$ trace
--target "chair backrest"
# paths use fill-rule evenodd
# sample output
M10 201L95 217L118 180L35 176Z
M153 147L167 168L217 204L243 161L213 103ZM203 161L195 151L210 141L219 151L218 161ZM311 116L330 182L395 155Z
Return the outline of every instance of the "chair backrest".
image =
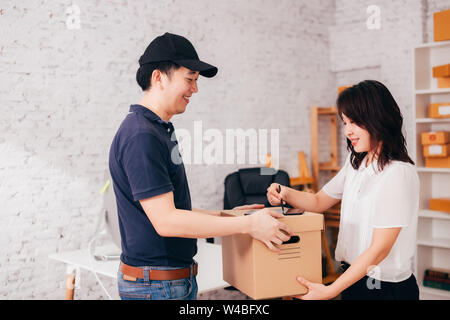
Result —
M267 199L266 192L267 194L267 188L273 183L277 183L290 187L289 175L283 170L274 171L274 175L261 175L261 168L246 168L230 174L225 178L224 209L231 209L237 206L248 204L263 204L267 207L271 206Z

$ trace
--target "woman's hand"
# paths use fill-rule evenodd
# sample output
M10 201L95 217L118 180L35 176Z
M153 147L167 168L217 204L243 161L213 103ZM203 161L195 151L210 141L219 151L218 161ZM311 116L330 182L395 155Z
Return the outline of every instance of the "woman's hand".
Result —
M244 205L235 207L231 210L247 210L256 209L260 209L264 208L264 204L252 204L250 205Z
M326 286L320 283L314 283L307 280L301 277L297 277L297 281L308 289L308 291L306 294L302 295L295 296L296 298L304 300L326 300L334 298L337 294L333 290L331 286Z
M267 198L269 202L272 206L277 206L281 204L281 201L283 193L284 192L286 187L279 185L281 184L276 183L272 183L267 190ZM281 192L278 192L278 188L281 187Z

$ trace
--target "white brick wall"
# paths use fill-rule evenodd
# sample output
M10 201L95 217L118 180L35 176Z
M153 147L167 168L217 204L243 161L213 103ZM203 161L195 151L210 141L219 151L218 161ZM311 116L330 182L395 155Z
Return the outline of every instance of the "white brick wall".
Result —
M1 1L0 7L0 200L2 204L0 218L0 299L63 299L65 266L48 259L48 254L86 247L101 206L100 192L111 139L131 104L137 102L141 94L134 79L139 56L154 37L167 31L184 35L193 42L201 58L219 67L219 74L213 79L200 78L199 93L194 96L185 114L173 118L174 126L192 130L194 121L203 120L203 128L234 129L280 129L280 167L297 176L297 150L310 154L309 106L313 105L332 106L336 97L336 87L368 78L376 78L386 83L401 106L406 120L411 117L411 47L432 34L432 10L450 7L449 1L428 0L376 1L382 9L382 30L368 32L365 28L366 8L370 1L350 0L301 1L297 0L265 1L199 1L93 1L83 0L43 1ZM242 165L210 165L186 165L194 208L222 208L223 179ZM82 271L81 288L76 294L77 299L102 299L106 297L91 274ZM66 25L66 10L73 2L81 8L81 29L69 30ZM101 277L112 295L117 298L115 281ZM321 158L326 158L327 140L322 142Z

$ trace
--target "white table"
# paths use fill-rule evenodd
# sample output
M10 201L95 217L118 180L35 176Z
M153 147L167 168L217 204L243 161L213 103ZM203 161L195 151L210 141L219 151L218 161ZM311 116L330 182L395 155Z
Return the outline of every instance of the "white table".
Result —
M197 277L198 289L198 293L203 293L212 290L222 288L229 285L222 278L222 249L220 244L215 244L207 243L204 239L199 239L197 244L198 248L198 252L194 258L198 263L199 269ZM69 270L75 270L79 268L83 269L116 279L120 261L119 260L97 261L90 255L88 249L77 250L48 255L49 258L67 264ZM72 300L74 295L75 272L68 272L66 280L66 299ZM113 244L95 248L95 252L99 254L116 254L121 251Z

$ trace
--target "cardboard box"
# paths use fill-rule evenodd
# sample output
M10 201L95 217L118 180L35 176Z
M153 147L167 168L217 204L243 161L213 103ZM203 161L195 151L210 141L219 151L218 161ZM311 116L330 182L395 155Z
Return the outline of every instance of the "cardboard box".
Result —
M430 201L430 209L432 210L436 210L450 213L450 198L431 198Z
M443 41L450 40L450 9L443 11L439 12L435 12L433 15L434 21L434 41Z
M353 87L351 86L339 86L338 89L338 95L342 92L348 88Z
M433 77L437 78L442 77L450 77L450 64L448 64L444 65L436 66L432 68L433 72Z
M423 132L421 135L421 141L422 145L439 144L445 144L450 143L450 132L446 131L441 131L437 132Z
M450 157L442 158L426 157L425 160L425 166L431 168L450 168Z
M432 145L428 145L423 147L424 156L427 157L446 157L450 156L450 144L436 144Z
M438 88L450 88L450 77L441 77L437 78L437 84Z
M264 299L302 294L306 293L307 289L296 281L297 276L301 276L310 281L318 283L322 283L322 273L321 232L324 222L322 214L306 212L301 215L293 215L280 218L282 222L286 224L295 232L295 236L291 237L292 243L288 243L277 246L281 250L279 254L268 249L264 243L254 239L250 235L244 234L233 235L222 238L223 280L254 299ZM222 212L222 215L231 216L242 215L246 211L227 210Z
M428 109L428 114L429 118L450 118L450 102L446 102L448 103L435 103L429 104Z

